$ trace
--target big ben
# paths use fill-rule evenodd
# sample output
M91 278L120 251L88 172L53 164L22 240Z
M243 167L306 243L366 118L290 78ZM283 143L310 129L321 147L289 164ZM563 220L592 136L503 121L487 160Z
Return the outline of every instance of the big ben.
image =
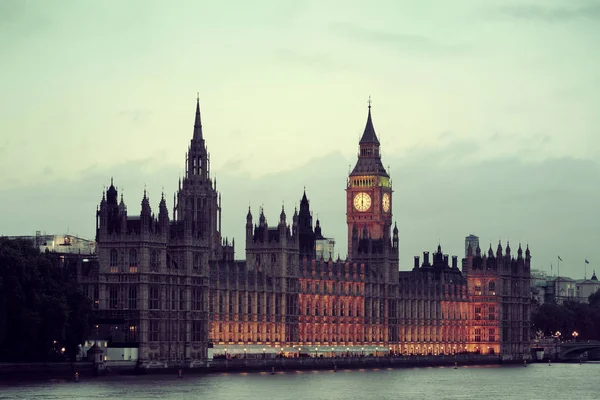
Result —
M365 128L359 143L359 152L357 162L349 176L346 189L347 195L348 255L352 254L353 244L353 237L377 239L389 238L392 220L392 189L390 178L381 161L380 146L372 121L370 100L369 99L368 116Z

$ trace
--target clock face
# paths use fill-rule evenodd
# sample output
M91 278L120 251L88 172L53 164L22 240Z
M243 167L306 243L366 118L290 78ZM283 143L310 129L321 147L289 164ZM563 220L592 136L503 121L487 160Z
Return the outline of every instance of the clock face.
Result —
M371 204L371 198L369 194L362 192L355 195L353 202L355 209L361 212L367 211L370 208Z
M390 211L390 196L388 193L384 193L382 199L382 207L384 212L386 212L386 213Z

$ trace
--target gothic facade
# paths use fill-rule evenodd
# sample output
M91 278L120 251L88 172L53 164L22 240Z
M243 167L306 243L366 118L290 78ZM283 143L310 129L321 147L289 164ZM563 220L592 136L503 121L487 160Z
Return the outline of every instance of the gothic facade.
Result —
M380 144L373 125L370 104L364 133L360 139L358 161L347 179L346 202L348 234L348 257L344 260L316 255L315 241L323 237L319 221L314 225L306 191L289 222L283 207L278 222L270 227L261 208L256 219L249 208L246 221L245 260L234 260L234 242L221 237L221 199L210 173L210 161L202 130L199 103L197 103L193 134L186 158L186 174L179 184L170 218L164 195L160 200L157 217L152 211L147 194L143 195L140 215L130 215L113 182L103 195L97 214L98 271L85 282L97 309L97 337L105 338L115 346L134 346L138 348L138 364L146 367L172 365L199 365L207 359L209 352L240 353L264 352L303 353L357 352L376 354L449 354L466 351L521 356L525 354L529 336L529 249L524 259L520 248L516 259L511 258L509 246L504 254L481 256L479 249L469 251L459 271L457 258L443 254L440 246L430 262L426 252L421 266L416 256L413 270L400 272L398 227L392 225L392 182L381 161Z

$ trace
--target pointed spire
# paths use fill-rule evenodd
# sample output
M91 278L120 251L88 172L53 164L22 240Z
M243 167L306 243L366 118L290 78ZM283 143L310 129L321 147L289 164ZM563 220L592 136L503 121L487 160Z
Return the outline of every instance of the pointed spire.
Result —
M199 94L197 94L197 101L195 117L193 139L197 140L201 140L203 139L202 130L201 119L199 101Z
M366 125L362 136L359 143L361 144L368 143L374 143L378 145L380 144L375 132L372 120L371 113L371 99L369 95L368 106L368 117Z
M398 235L398 231L397 224L395 221L394 226L393 232L394 236L397 236Z

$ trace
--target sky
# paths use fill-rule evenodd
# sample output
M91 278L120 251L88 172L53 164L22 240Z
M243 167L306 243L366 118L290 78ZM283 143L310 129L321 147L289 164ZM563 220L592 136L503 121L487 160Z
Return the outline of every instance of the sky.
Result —
M223 197L223 235L237 239L236 258L244 258L244 219L249 205L256 215L261 204L274 225L284 204L290 219L304 187L326 236L334 237L341 257L346 255L345 188L349 165L356 163L358 141L366 123L367 99L371 96L374 125L382 146L383 162L392 176L394 218L400 230L400 269L411 269L413 256L441 245L446 253L464 256L464 236L478 234L484 249L509 240L514 253L520 242L532 249L532 267L556 273L557 255L561 256L560 274L582 279L587 258L587 277L595 267L600 274L600 255L596 253L600 239L600 45L600 2L583 0L503 1L310 1L73 1L1 1L0 8L0 234L70 233L93 239L95 232L95 210L112 175L132 214L138 213L144 186L156 210L163 189L170 207L192 133L196 96L200 98L204 134L211 157L211 172Z

